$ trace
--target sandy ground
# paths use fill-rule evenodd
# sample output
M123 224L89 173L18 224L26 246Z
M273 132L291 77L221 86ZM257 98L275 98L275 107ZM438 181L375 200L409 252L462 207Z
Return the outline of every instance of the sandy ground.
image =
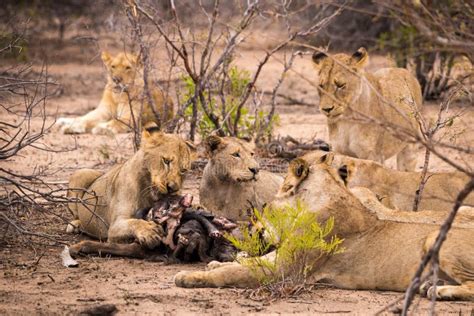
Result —
M350 291L319 287L302 296L269 303L248 299L245 291L232 289L182 289L174 286L173 277L180 269L192 270L205 268L202 264L186 265L166 265L138 260L114 258L79 258L79 268L64 268L59 258L61 247L29 244L21 240L8 240L0 241L0 314L75 314L87 308L103 304L115 304L121 314L286 314L290 313L313 314L373 314L391 302L401 297L401 293L373 291ZM26 173L39 168L48 171L48 181L65 185L70 174L80 168L92 168L106 170L116 163L124 161L133 153L131 135L119 135L115 137L84 135L75 136L61 135L55 128L42 139L43 144L56 149L70 149L59 153L46 152L30 148L23 150L20 155L2 163L4 167ZM94 52L86 50L83 58L67 58L71 48L62 52L51 53L48 71L50 76L62 84L61 94L50 99L47 105L49 123L53 122L57 112L61 116L76 116L92 109L98 104L105 80L105 73L98 59L93 59ZM276 134L308 139L315 137L326 139L325 120L316 107L296 105L279 105L280 125L276 130ZM289 74L282 89L283 93L316 105L318 100L314 86L301 78L317 79L308 55L295 62L295 71ZM38 223L37 228L41 231L59 235L64 241L72 243L81 240L82 236L67 236L63 232L66 225L55 217L29 213L27 219ZM473 143L474 111L464 103L451 107L452 111L465 111L464 116L457 121L453 129L465 131L457 139L462 143ZM438 314L473 315L474 304L465 302L441 302L436 305ZM277 59L272 59L261 75L260 86L270 90L276 80L274 73L282 68ZM253 71L252 66L262 53L252 50L240 52L236 59L236 63ZM197 197L199 172L192 172L187 178L184 189ZM427 314L429 310L429 301L417 298L414 307L415 314ZM448 166L435 157L431 165L431 170L451 170ZM385 58L374 57L370 66L376 68L386 64ZM423 110L427 116L434 116L438 107L432 103ZM454 152L446 152L450 157L461 162L467 159ZM33 128L39 128L40 118L33 121ZM420 149L420 167L423 153Z

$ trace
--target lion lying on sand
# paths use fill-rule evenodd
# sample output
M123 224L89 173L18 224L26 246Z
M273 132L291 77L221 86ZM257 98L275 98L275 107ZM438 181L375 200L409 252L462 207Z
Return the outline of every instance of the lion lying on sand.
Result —
M117 165L104 174L90 169L83 169L75 172L70 178L68 196L79 199L85 203L76 202L68 204L74 215L74 219L67 227L67 232L77 232L81 231L95 238L112 242L126 242L137 240L142 246L152 249L160 243L160 238L163 234L161 227L154 222L135 218L135 214L137 210L151 207L160 196L176 193L181 189L184 173L190 168L191 160L191 151L186 142L176 135L164 134L156 128L151 128L143 131L141 148L129 159L123 164Z
M106 52L102 52L102 58L107 70L107 82L100 102L97 108L90 112L80 117L74 118L58 118L57 123L61 128L61 132L65 134L80 134L84 133L103 134L114 134L128 132L134 125L133 121L138 122L137 118L141 115L141 122L143 126L147 125L151 122L158 123L157 114L163 123L173 117L173 105L171 99L165 97L161 91L156 87L150 87L151 97L156 107L154 110L143 95L143 79L141 73L141 64L138 56L130 54L122 53L112 56Z
M411 211L414 203L416 191L418 190L421 177L421 172L404 172L387 168L374 161L354 158L336 153L332 165L340 174L343 177L349 188L360 187L366 187L376 194L381 203L389 208L399 210ZM427 173L428 180L424 188L422 198L419 205L419 209L445 212L449 212L452 208L457 195L462 189L469 179L464 173L458 172ZM302 178L295 176L296 172L288 174L278 194L279 197L285 197L294 194ZM317 161L323 156L327 154L327 151L317 150L306 155L305 158L308 162ZM470 194L463 203L474 207L474 194Z
M345 252L326 257L320 257L314 263L312 274L314 281L322 281L340 288L349 289L404 291L408 287L422 256L434 242L439 230L439 224L410 223L410 213L403 212L407 222L398 222L379 219L376 214L362 205L360 201L349 191L335 169L330 167L334 154L328 153L318 161L308 162L305 157L296 159L291 164L289 172L297 172L299 177L304 178L296 190L295 195L278 203L294 204L298 198L317 213L320 221L324 222L332 216L336 222L332 233L344 240ZM474 225L468 226L468 221L460 213L439 254L439 276L449 284L435 287L427 286L427 296L439 299L474 300ZM256 287L258 278L248 267L235 263L220 264L213 261L208 268L212 270L192 272L182 271L175 276L176 285L182 287Z

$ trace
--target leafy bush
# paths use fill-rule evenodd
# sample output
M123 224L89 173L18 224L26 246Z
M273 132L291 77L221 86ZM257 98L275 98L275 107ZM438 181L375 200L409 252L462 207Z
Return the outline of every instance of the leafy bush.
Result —
M246 227L242 227L242 236L238 238L227 236L234 246L240 250L248 253L250 257L237 260L251 269L259 279L261 285L267 285L283 281L287 285L301 285L306 283L308 277L315 267L315 261L323 256L339 253L343 251L340 246L343 241L336 236L331 234L334 226L334 218L329 218L323 226L317 220L317 214L309 210L307 206L298 201L295 206L286 205L282 207L267 207L261 212L255 210L256 223L262 227L263 232L255 233ZM275 257L265 256L259 256L269 251L271 247L275 247ZM264 241L262 243L262 233Z
M202 138L206 137L217 128L209 116L215 115L222 124L221 129L222 135L229 136L234 136L242 138L251 138L262 129L261 134L265 136L269 135L279 119L277 115L272 116L270 124L266 127L264 122L268 115L268 113L258 108L253 111L247 106L243 106L240 110L240 117L238 117L239 105L247 87L251 80L251 76L248 71L240 69L235 66L230 67L226 78L215 78L214 82L215 88L206 90L203 94L211 113L206 113L200 101L198 101L198 132ZM189 75L182 78L185 87L185 91L182 102L185 103L195 95L195 84ZM185 111L185 120L190 121L192 117L192 107L188 107ZM236 135L233 129L233 124L237 119L238 131ZM222 84L222 80L224 80L222 90L218 86Z

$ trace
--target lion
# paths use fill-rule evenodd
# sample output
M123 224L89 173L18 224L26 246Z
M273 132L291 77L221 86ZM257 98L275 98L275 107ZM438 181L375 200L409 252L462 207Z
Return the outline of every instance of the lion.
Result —
M132 240L138 241L141 246L151 249L159 244L162 234L161 227L153 222L135 218L136 211L145 208L151 208L154 202L164 195L177 194L181 189L185 172L190 168L192 152L187 143L178 136L163 133L155 126L142 131L142 143L140 149L129 159L123 164L117 165L107 172L103 173L88 169L79 170L71 175L69 182L68 196L80 200L69 203L69 207L75 219L66 227L69 233L81 231L99 240L106 240L112 243L123 243Z
M141 122L142 126L148 125L152 122L158 123L158 116L163 123L172 118L173 114L173 104L171 99L165 97L161 91L156 87L149 88L156 109L150 105L146 96L143 96L143 77L141 74L141 67L139 56L133 54L121 53L113 56L106 52L102 52L102 59L107 70L107 82L100 102L96 109L80 117L74 118L58 118L57 123L61 128L61 132L65 134L81 134L85 133L100 134L115 134L128 132L134 125L141 112Z
M327 123L329 138L336 152L354 157L373 160L382 163L396 154L397 160L397 169L404 171L413 171L416 166L416 145L407 143L394 136L394 133L410 133L415 136L420 131L415 117L421 109L422 103L422 95L419 83L406 69L396 68L384 68L373 73L365 72L364 67L368 61L368 54L365 48L361 48L352 55L337 54L330 57L322 52L314 53L312 59L315 66L319 71L319 78L320 110L327 118Z
M204 142L209 160L203 172L203 176L200 185L200 203L207 209L215 214L225 217L234 221L247 221L249 218L247 210L256 207L258 208L273 200L283 179L282 177L267 171L259 170L259 165L254 156L254 152L249 143L239 139L231 137L222 137L211 135Z
M328 153L316 162L309 162L303 157L292 160L288 173L298 170L299 177L304 177L293 196L280 200L276 204L294 204L299 200L307 205L318 214L318 220L324 222L333 217L335 222L332 233L343 239L344 252L322 257L316 254L312 272L312 280L331 284L338 288L358 290L372 290L405 291L418 268L421 258L434 243L439 230L439 223L423 223L410 221L413 213L405 212L400 216L405 217L405 221L382 220L371 210L365 207L349 190L335 169L331 167L333 153ZM474 225L468 226L468 220L459 214L439 253L439 275L447 284L434 287L427 282L423 287L428 297L439 299L474 300ZM250 287L258 285L258 272L236 262L224 264L212 262L208 271L180 272L175 276L175 285L182 287ZM424 272L423 278L430 274L429 266ZM416 216L421 216L422 210Z
M387 168L374 161L355 158L340 154L335 154L332 166L338 170L349 188L360 187L365 187L371 190L385 206L392 209L409 211L413 209L415 197L421 178L421 172L405 172ZM461 172L442 172L438 173L428 172L427 178L418 209L445 212L451 211L457 195L469 180L469 176ZM294 170L288 174L277 196L282 197L293 195L302 178L298 170ZM305 156L308 161L317 161L328 152L321 150L315 150ZM470 195L464 200L464 204L474 206L474 195Z

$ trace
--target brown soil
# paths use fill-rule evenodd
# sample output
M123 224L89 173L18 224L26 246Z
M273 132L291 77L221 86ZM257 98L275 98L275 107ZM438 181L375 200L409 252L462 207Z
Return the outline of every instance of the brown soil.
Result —
M271 302L261 302L248 299L245 291L232 289L184 289L174 286L173 277L178 271L204 269L204 264L182 265L167 265L139 260L115 258L79 258L79 268L64 268L59 257L62 247L31 244L20 238L0 242L0 314L74 314L90 307L105 304L115 304L121 314L285 314L290 313L315 314L372 314L400 297L401 293L374 291L353 291L319 287L297 298L290 298ZM22 151L20 156L15 157L4 163L4 167L26 174L36 168L48 168L51 174L46 178L52 182L66 184L71 173L80 168L93 168L106 170L114 164L126 160L133 152L131 135L119 135L115 137L86 135L73 136L61 134L55 129L44 137L42 142L52 148L70 148L70 151L55 153L28 148ZM62 116L76 116L94 108L99 101L105 80L104 69L91 52L86 52L84 59L68 59L62 54L61 62L54 63L56 55L50 56L49 75L62 84L61 94L50 99L48 105L48 122L54 121L56 111ZM291 135L296 138L309 139L313 137L326 138L325 121L316 106L282 105L277 108L282 122L275 132L281 135ZM281 92L317 106L317 95L313 86L300 78L299 73L315 81L315 73L307 56L296 61L295 71L289 74ZM61 239L71 243L81 240L82 236L68 236L63 233L65 224L55 217L33 213L28 215L28 221L37 223L35 227L40 231L60 235ZM459 137L461 142L473 144L474 111L463 104L458 104L450 110L465 110L463 118L457 121L455 127L465 131ZM466 302L440 302L435 305L439 314L473 314L474 304ZM282 67L276 58L265 68L260 81L260 86L270 90L276 79L274 73ZM251 71L261 53L249 49L237 56L237 63ZM198 196L199 173L193 172L188 177L183 191ZM430 301L417 298L414 307L417 313L428 314ZM451 170L448 166L435 157L431 165L431 170ZM424 113L432 117L437 111L436 105L427 105ZM378 67L386 62L384 58L372 58L371 67ZM457 153L446 152L453 160L464 161ZM35 129L39 129L40 119L36 118L33 125ZM78 51L68 46L67 54ZM423 153L420 149L420 166ZM6 113L0 115L10 118Z

